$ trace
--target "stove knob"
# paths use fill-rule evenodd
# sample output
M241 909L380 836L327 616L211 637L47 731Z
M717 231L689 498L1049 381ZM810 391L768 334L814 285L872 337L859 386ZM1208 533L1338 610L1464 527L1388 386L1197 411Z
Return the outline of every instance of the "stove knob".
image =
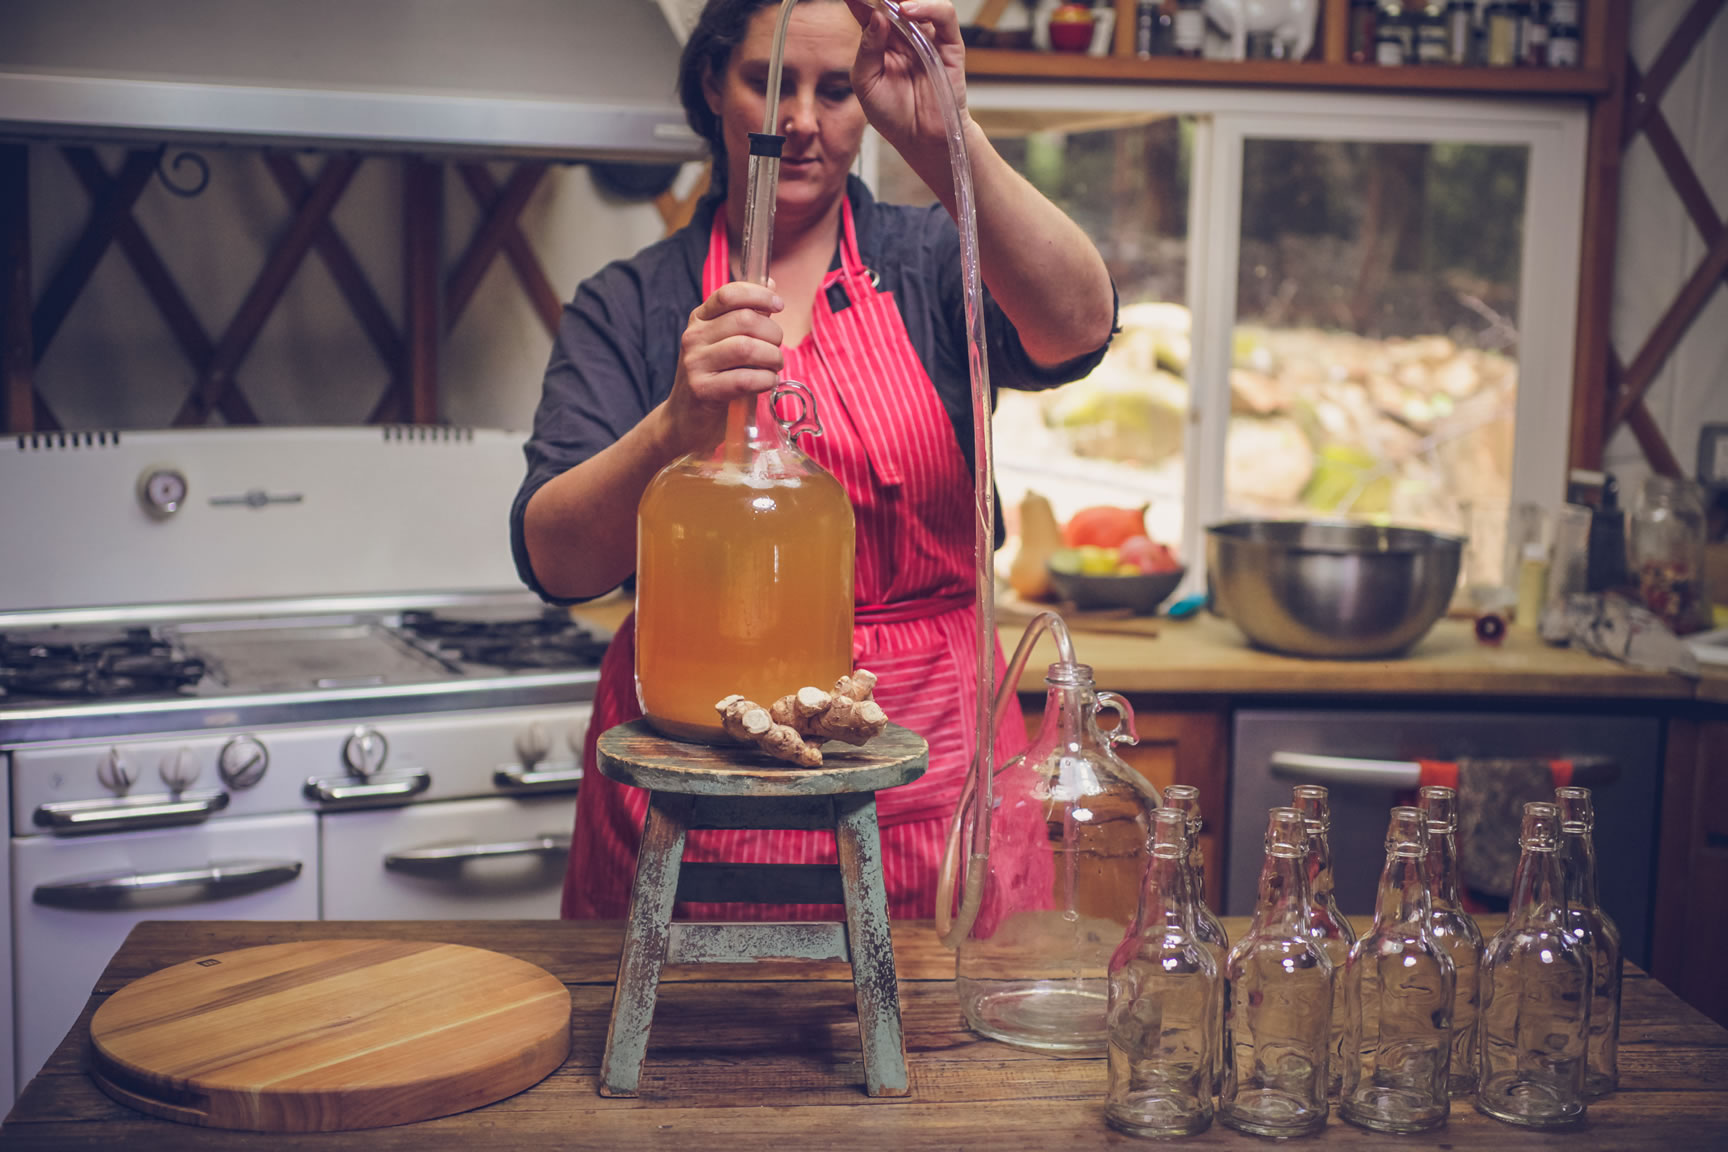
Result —
M163 758L158 769L159 776L172 793L178 793L183 791L196 781L201 772L201 767L190 748L182 747L171 754Z
M232 788L239 790L253 787L264 777L269 761L269 755L264 745L251 735L233 737L222 748L218 757L218 772L222 779Z
M125 795L137 780L137 770L117 747L112 747L98 765L97 774L100 783L117 795Z
M547 759L551 752L551 742L541 724L535 723L515 738L515 749L523 769L531 770L539 763Z
M376 773L383 765L388 753L387 742L381 733L369 726L360 726L355 729L345 741L342 752L343 761L354 775L364 778Z

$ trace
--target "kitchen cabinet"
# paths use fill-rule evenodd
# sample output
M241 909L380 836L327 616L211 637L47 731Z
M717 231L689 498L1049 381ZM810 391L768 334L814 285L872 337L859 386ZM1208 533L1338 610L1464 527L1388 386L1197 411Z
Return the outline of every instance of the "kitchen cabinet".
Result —
M1728 713L1714 709L1672 719L1669 725L1663 805L1663 835L1657 858L1658 880L1654 915L1655 929L1651 971L1693 1005L1718 1022L1728 1023L1728 983L1722 979L1722 965L1728 954Z

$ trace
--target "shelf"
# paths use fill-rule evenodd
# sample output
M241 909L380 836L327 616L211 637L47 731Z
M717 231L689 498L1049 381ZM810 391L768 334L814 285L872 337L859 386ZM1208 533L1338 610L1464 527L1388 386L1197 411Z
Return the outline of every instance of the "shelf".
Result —
M1151 59L995 49L971 49L966 58L968 75L976 78L1155 85L1354 90L1387 93L1435 92L1464 95L1534 97L1598 97L1610 91L1610 76L1604 70L1424 66L1390 67L1310 61L1233 61L1164 57Z

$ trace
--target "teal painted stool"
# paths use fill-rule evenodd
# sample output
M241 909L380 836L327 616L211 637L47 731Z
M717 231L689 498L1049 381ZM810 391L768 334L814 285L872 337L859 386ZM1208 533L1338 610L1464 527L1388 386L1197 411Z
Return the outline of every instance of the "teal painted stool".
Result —
M853 970L867 1091L870 1096L905 1096L909 1090L874 793L918 779L928 764L928 746L922 738L894 724L862 748L829 743L820 769L793 768L748 748L696 746L663 738L640 720L613 727L598 738L600 772L616 781L649 790L650 796L600 1077L601 1096L635 1097L663 968L666 963L747 963L767 958L848 961ZM836 837L838 866L682 862L687 832L693 829L832 829ZM779 923L671 922L673 902L843 903L845 922Z

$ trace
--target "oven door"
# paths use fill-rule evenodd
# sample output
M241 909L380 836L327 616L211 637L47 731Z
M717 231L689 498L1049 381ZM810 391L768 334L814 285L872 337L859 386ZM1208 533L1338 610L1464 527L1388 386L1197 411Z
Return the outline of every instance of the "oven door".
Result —
M1225 908L1229 914L1248 915L1254 910L1268 808L1290 804L1294 784L1313 783L1329 787L1332 817L1331 842L1337 903L1361 934L1371 922L1389 812L1396 803L1415 803L1415 760L1454 761L1462 757L1570 759L1591 764L1590 778L1576 780L1593 788L1599 898L1620 929L1626 958L1647 966L1662 755L1661 721L1651 716L1556 713L1475 713L1391 711L1245 710L1236 712L1233 733Z
M323 813L320 823L324 884L323 907L325 919L557 919L576 802L574 794L533 798L494 797L413 804L397 808Z
M12 867L15 953L15 1045L18 1086L34 1075L77 1020L98 978L133 926L141 920L318 919L316 817L309 813L213 820L196 826L68 838L41 836L13 840Z

